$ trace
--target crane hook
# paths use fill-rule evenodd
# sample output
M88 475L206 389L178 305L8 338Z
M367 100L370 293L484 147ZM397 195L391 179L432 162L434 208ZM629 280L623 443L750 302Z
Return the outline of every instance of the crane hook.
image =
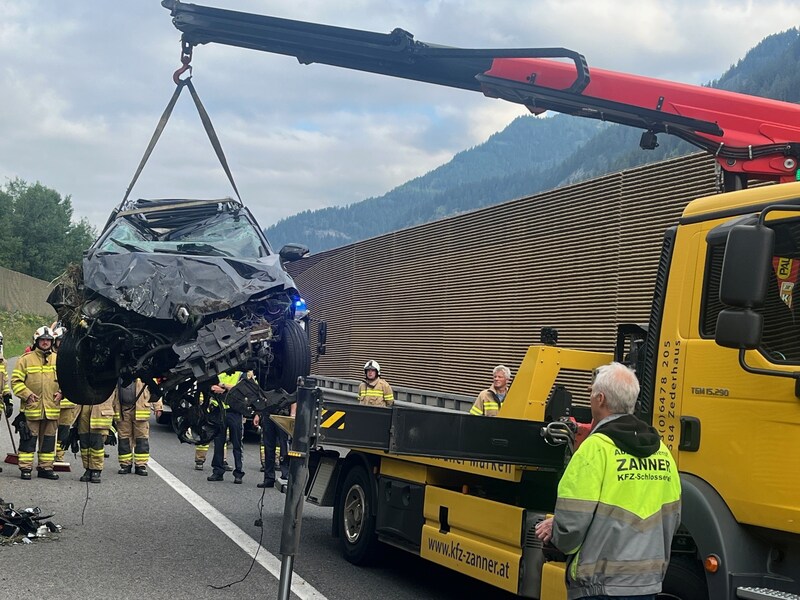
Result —
M192 57L192 50L193 46L189 43L182 39L181 42L181 56L180 60L183 65L175 71L173 75L173 80L177 85L181 85L186 81L191 78L191 74L192 68L190 64ZM190 75L185 79L181 79L180 76L188 70Z

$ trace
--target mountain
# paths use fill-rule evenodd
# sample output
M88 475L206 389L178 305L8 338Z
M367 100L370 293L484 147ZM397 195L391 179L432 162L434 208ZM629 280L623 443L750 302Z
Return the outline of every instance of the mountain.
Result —
M348 206L305 211L284 219L265 230L275 248L290 242L302 243L317 252L438 219L639 165L693 152L696 148L672 136L660 135L658 149L645 152L638 147L642 130L564 115L557 115L549 118L519 117L482 144L459 153L449 162L386 193ZM800 31L793 29L767 37L708 86L791 102L800 102L800 70L789 68L800 60Z

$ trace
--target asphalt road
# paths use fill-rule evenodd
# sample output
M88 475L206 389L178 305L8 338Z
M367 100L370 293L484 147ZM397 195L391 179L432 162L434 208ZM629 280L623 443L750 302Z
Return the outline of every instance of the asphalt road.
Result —
M64 528L60 533L26 544L0 546L0 598L34 597L38 598L125 599L278 598L280 530L285 496L275 489L260 490L255 486L261 479L257 439L245 441L244 485L234 485L229 472L223 482L208 482L211 455L204 471L194 470L194 447L180 443L170 429L151 421L151 469L149 477L117 474L116 447L107 447L110 454L99 485L78 482L82 470L80 458L68 455L73 470L56 481L37 479L20 481L17 465L3 463L0 478L0 497L19 509L36 506ZM496 589L389 547L376 567L364 568L353 566L340 556L337 539L331 536L331 509L305 504L299 553L294 562L292 598L359 600L390 598L397 600L485 598L512 598ZM5 423L0 428L0 458L13 451ZM253 524L261 516L263 529ZM220 590L211 587L233 584ZM257 562L251 557L258 548Z

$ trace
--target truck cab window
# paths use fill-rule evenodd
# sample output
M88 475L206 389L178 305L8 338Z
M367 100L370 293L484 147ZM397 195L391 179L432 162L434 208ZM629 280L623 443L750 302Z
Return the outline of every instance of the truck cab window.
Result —
M776 235L776 244L770 271L766 298L763 306L756 310L764 316L762 341L759 350L774 363L800 363L800 286L800 223L792 220L773 224ZM700 323L700 332L703 337L714 337L717 315L725 306L719 301L719 285L725 248L724 244L709 246L706 269Z

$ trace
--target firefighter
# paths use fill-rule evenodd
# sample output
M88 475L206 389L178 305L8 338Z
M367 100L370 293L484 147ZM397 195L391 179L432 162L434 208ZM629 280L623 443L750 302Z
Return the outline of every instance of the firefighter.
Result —
M15 420L20 436L18 463L22 480L30 480L35 452L38 444L38 477L57 481L58 476L53 470L61 397L56 374L56 355L52 348L54 337L49 327L44 326L37 329L33 336L33 350L19 358L12 373L11 386L13 393L22 400L21 415Z
M365 379L361 383L359 387L359 404L386 407L391 407L394 402L393 390L389 384L385 380L380 377L381 366L376 360L369 360L364 366Z
M162 403L160 399L155 402L150 401L150 393L146 385L138 379L127 386L118 385L112 397L114 404L115 417L117 422L118 444L119 474L130 474L133 468L136 475L148 476L147 464L149 459L149 440L150 414L154 413L159 416L162 409Z
M58 422L56 453L56 462L60 463L64 463L65 448L69 440L70 430L77 419L80 412L80 406L72 402L66 398L62 398L60 404L60 410ZM53 329L53 351L57 354L66 332L65 328L58 326Z
M3 351L3 336L1 331L0 334L0 393L2 397L4 405L0 409L4 410L6 420L10 419L13 413L13 405L12 396L6 364ZM2 472L2 467L0 467L0 472Z
M498 365L493 370L493 384L478 395L470 411L470 414L492 417L496 416L507 394L511 378L511 372L509 368L503 365Z
M673 457L654 428L632 415L640 389L635 373L621 363L611 363L598 369L591 391L590 405L595 426L592 432L572 457L559 483L554 515L536 524L536 536L545 543L550 542L567 555L566 581L568 598L653 598L662 591L662 583L670 556L672 538L681 522L681 488L680 479Z
M76 423L82 461L85 471L79 480L83 482L101 483L101 475L104 465L105 451L104 446L108 444L112 445L116 444L116 437L114 431L114 407L113 394L101 404L91 406L87 405L81 406L79 416Z

